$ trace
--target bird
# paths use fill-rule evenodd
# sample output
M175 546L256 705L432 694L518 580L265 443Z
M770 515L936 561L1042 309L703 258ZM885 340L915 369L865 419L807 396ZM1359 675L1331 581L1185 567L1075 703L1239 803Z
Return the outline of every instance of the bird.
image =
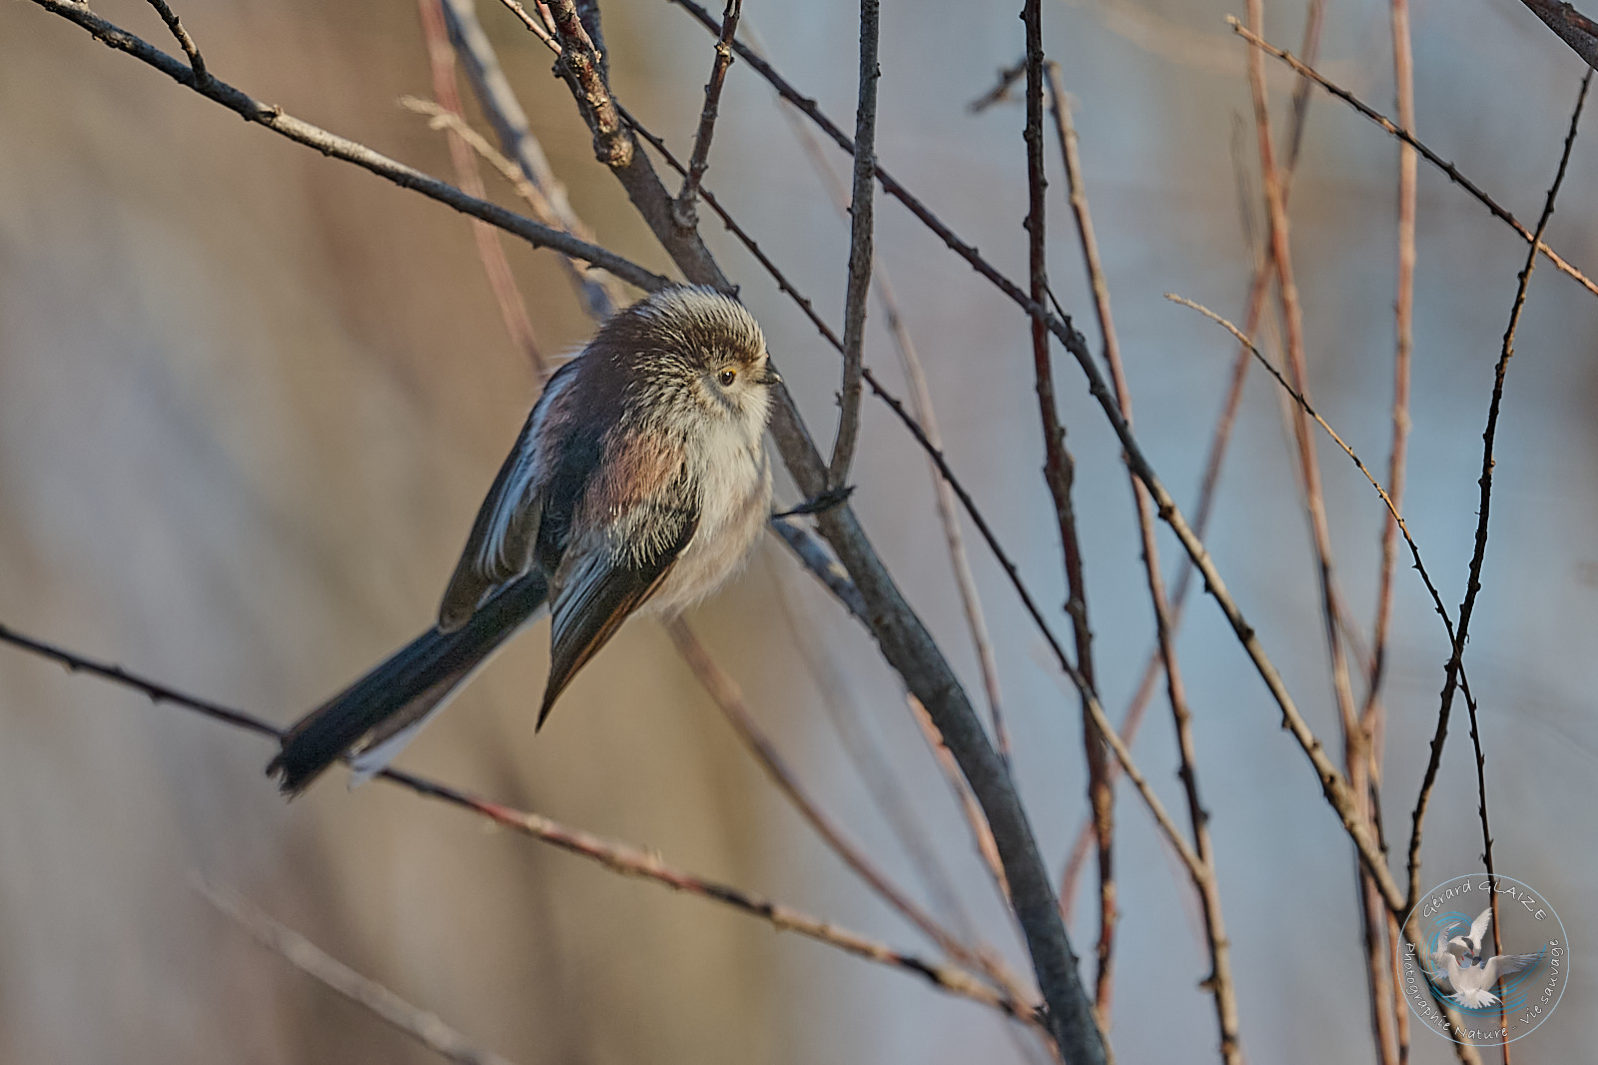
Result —
M637 610L672 615L706 597L742 567L770 513L771 475L764 439L777 375L757 321L738 301L711 288L673 285L609 317L580 352L550 377L480 507L431 628L288 728L267 771L290 798L346 756L355 772L352 786L382 771L484 663L513 635L547 610L551 616L551 661L535 732L575 675Z
M1483 943L1492 923L1492 910L1490 906L1481 912L1469 926L1468 931L1464 936L1452 936L1449 941L1450 946L1456 945L1474 959L1481 955ZM1463 928L1463 922L1459 922L1453 928Z
M1491 907L1481 912L1469 926L1465 934L1449 936L1432 955L1431 980L1440 992L1471 1008L1482 1008L1496 1005L1500 998L1490 990L1502 979L1521 972L1533 965L1541 958L1541 954L1496 955L1482 959L1483 946L1492 921ZM1464 929L1464 922L1459 922L1450 929Z

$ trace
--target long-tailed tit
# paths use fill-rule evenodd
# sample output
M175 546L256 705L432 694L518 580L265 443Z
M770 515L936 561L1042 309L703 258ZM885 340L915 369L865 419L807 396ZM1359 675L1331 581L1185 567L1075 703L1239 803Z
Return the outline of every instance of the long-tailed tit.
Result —
M552 616L552 663L537 722L540 726L574 675L635 611L676 612L709 594L740 568L769 515L772 480L763 442L775 374L757 323L739 303L709 289L682 287L664 290L611 317L580 354L553 374L487 494L442 601L437 625L292 726L267 772L278 774L284 792L292 795L349 752L359 780L381 771L497 648L548 605Z

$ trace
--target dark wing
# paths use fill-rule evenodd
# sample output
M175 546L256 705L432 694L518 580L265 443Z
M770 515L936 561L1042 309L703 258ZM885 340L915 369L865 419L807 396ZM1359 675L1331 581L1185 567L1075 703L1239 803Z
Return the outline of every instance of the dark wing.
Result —
M466 545L444 594L439 613L438 628L447 632L461 627L490 593L530 570L546 507L543 491L551 467L550 442L568 436L576 359L553 374L480 507Z
M539 728L569 681L617 631L625 619L647 601L658 588L697 527L698 511L688 495L684 477L668 501L637 504L623 530L611 528L573 544L557 578L551 602L552 642L550 674L538 719ZM631 535L643 524L651 533L642 537Z

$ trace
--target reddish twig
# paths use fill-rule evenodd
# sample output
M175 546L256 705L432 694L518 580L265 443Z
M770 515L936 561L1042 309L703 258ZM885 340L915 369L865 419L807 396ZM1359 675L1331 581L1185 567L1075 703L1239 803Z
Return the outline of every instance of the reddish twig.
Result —
M677 650L740 739L776 786L835 854L880 897L960 965L985 972L1004 993L1017 1002L1031 998L1013 973L989 951L969 948L889 879L865 853L844 835L807 792L752 715L736 682L715 663L689 626L680 617L663 623Z
M1206 942L1213 970L1206 982L1216 1005L1222 1061L1232 1065L1242 1061L1235 985L1231 975L1229 945L1224 926L1208 815L1200 798L1190 712L1172 638L1170 610L1160 567L1153 516L1147 494L1129 469L1128 474L1138 521L1145 574L1155 617L1157 642L1178 742L1180 775L1187 801L1194 853L1188 869L1203 910ZM1129 423L1132 418L1132 403L1110 305L1110 299L1082 177L1076 132L1071 122L1070 107L1057 64L1048 63L1047 70L1054 123L1067 178L1069 196L1110 373L1120 409ZM1114 745L1124 745L1120 737L1105 723L1104 738ZM1119 759L1123 767L1130 762L1130 754Z
M1200 540L1206 535L1216 494L1251 363L1251 353L1245 344L1235 354L1221 408L1212 433L1194 509L1193 529ZM1161 650L1157 641L1135 691L1123 715L1120 736L1131 745L1163 671ZM1309 84L1301 79L1295 87L1287 137L1289 152L1279 175L1284 202L1289 195L1307 111ZM1091 818L1086 818L1078 831L1062 873L1060 895L1063 912L1070 914L1081 870L1090 848L1093 828ZM1273 264L1268 249L1255 265L1244 317L1249 333L1257 329L1266 301ZM1172 587L1170 623L1173 634L1181 628L1194 571L1192 559L1184 556ZM1303 51L1313 57L1318 40L1325 0L1312 0L1307 18Z
M525 305L520 296L498 229L479 219L471 219L471 225L476 249L504 325L513 344L525 354L542 378L549 372ZM417 0L435 98L443 110L465 126L455 75L454 53L449 41L442 0ZM451 159L457 183L467 194L483 200L485 191L473 149L456 129L446 127Z
M1253 46L1282 61L1303 77L1312 81L1405 144L1415 149L1424 159L1443 172L1455 184L1464 190L1540 252L1558 269L1574 279L1592 294L1598 297L1598 285L1539 239L1514 216L1467 178L1450 162L1443 159L1408 130L1401 127L1302 61L1251 32L1234 18L1228 16L1228 23L1236 34Z

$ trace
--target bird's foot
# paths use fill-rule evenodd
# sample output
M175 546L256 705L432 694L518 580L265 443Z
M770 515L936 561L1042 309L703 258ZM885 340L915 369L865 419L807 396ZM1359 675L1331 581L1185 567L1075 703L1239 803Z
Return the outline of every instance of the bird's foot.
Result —
M788 510L773 514L772 519L779 519L820 514L832 510L846 502L855 490L853 485L830 488Z

